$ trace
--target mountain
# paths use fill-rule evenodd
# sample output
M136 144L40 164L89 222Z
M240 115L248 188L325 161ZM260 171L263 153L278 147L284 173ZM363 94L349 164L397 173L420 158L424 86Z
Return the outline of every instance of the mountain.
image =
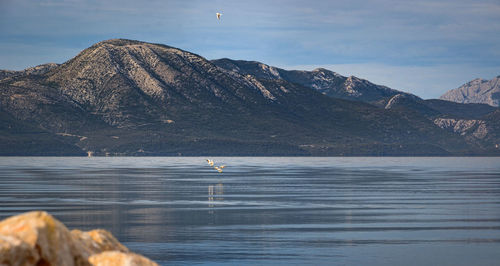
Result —
M466 142L478 147L482 150L481 155L492 155L499 154L500 150L500 109L486 104L464 104L435 99L425 100L419 98L406 95L398 94L391 98L385 107L385 109L397 110L409 112L413 112L417 116L423 116L433 121L435 125L443 129L464 137Z
M335 98L367 102L381 107L385 106L390 98L398 94L411 95L411 94L399 91L383 86L374 84L366 80L358 78L354 76L346 77L332 71L322 68L318 68L312 71L286 70L270 66L259 62L253 61L233 60L225 58L224 59L212 60L214 64L229 71L235 72L244 75L251 75L261 79L281 79L292 83L296 83L306 87L313 88L326 95Z
M310 71L286 70L254 61L224 59L211 60L214 64L229 71L241 74L254 76L260 79L271 80L283 80L294 83L317 90L323 94L331 97L364 102L386 109L410 110L430 118L442 117L463 118L479 118L497 109L485 104L460 104L438 99L424 100L412 94L392 89L385 86L377 85L365 80L353 76L347 77L326 69L320 68Z
M490 80L479 79L475 79L455 89L450 90L441 96L440 99L461 103L482 103L492 105L490 106L500 107L500 75Z
M403 108L382 108L360 101L360 99L371 99L377 102L388 102L392 97L384 96L378 91L358 95L358 100L354 101L329 96L328 87L323 91L311 88L312 84L321 84L319 80L310 82L305 79L309 75L314 79L326 74L335 76L332 71L321 70L309 72L292 71L277 73L288 78L277 78L274 69L269 69L267 77L263 72L248 73L229 69L195 54L165 45L122 39L114 39L98 43L84 50L70 60L42 71L11 75L0 80L0 111L3 116L1 135L10 139L3 147L3 154L39 155L50 146L59 154L92 153L98 155L449 155L482 154L486 150L473 143L468 143L462 135L437 126L433 120L418 112ZM39 143L53 143L35 146L38 150L21 149L20 143ZM328 78L324 78L325 84L334 84ZM407 97L422 100L415 96L403 93ZM16 132L27 132L23 137Z
M392 97L391 97L384 108L394 110L409 110L420 114L426 117L434 117L443 114L435 109L428 106L427 102L418 97L411 95L402 94L398 94Z

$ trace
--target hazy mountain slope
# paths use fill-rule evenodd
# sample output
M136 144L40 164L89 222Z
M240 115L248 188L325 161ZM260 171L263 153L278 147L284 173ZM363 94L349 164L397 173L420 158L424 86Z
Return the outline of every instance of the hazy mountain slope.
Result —
M425 100L426 106L433 109L437 111L441 114L445 116L457 118L474 119L478 119L499 109L486 104L478 104L474 103L464 104L457 103L444 100L434 99Z
M471 81L455 89L450 90L441 96L440 99L461 103L481 103L488 104L492 106L499 107L500 105L500 75L491 80L477 79Z
M442 100L435 99L425 100L409 95L398 94L391 98L385 107L385 109L403 109L415 111L431 119L439 117L444 118L469 119L480 119L484 116L497 110L497 108L484 104L463 104Z
M13 117L37 128L42 128L63 139L67 143L98 154L153 155L333 155L434 155L465 154L479 151L465 142L462 136L443 130L419 113L380 108L358 101L349 101L330 97L297 81L306 75L285 72L294 78L271 78L234 71L219 67L200 56L168 46L121 39L99 42L83 51L74 58L41 74L13 76L0 81L0 108ZM313 71L308 73L316 77L321 75ZM382 96L373 98L385 101ZM324 78L322 82L333 83Z

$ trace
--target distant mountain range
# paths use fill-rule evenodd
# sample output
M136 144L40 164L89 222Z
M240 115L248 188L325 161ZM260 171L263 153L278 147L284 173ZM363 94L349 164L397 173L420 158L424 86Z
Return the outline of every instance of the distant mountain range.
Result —
M480 79L475 79L463 85L458 88L451 90L447 92L440 97L441 99L461 103L479 103L488 104L495 107L500 107L500 75L490 80Z
M360 155L419 155L500 155L499 109L483 104L462 104L439 100L424 100L414 95L385 87L354 77L345 77L325 69L309 71L284 70L256 62L222 59L210 61L198 55L169 46L122 39L114 39L95 44L61 65L47 64L21 71L0 71L0 155L153 155L312 155L325 156Z

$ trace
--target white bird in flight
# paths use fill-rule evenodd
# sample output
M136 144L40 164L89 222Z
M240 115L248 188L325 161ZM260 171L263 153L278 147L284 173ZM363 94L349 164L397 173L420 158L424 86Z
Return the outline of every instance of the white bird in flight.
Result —
M222 173L223 170L222 170L225 166L226 165L223 165L219 166L214 166L214 170L215 169L220 173Z
M222 14L220 13L216 13L217 18L219 21Z
M214 161L209 159L206 159L207 163L220 173L221 173L223 168L225 168L225 165L217 166L214 165Z

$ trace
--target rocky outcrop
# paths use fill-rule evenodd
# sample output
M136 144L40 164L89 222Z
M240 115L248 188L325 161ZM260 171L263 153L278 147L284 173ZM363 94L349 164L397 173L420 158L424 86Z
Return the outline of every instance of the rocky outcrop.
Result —
M435 119L434 123L438 126L446 130L453 132L462 136L470 143L480 146L486 152L482 153L488 155L496 155L500 150L500 110L497 110L484 116L480 119L461 119L439 118Z
M36 211L10 217L0 222L0 265L42 265L46 266L67 265L143 265L152 266L158 264L140 255L132 253L107 231L103 230L94 230L87 232L82 232L78 230L69 231L62 223L46 212Z
M96 254L89 257L89 261L91 265L98 266L103 266L122 265L133 266L137 265L148 266L153 266L157 264L146 258L137 254L120 252L118 251L107 251Z
M451 90L442 95L440 99L461 103L482 103L492 105L490 106L500 107L500 75L490 80L480 79L475 79L463 85L458 88Z
M481 120L462 120L454 119L438 118L434 120L434 123L440 127L454 132L461 135L471 135L478 139L482 139L488 134L488 130L485 121Z

